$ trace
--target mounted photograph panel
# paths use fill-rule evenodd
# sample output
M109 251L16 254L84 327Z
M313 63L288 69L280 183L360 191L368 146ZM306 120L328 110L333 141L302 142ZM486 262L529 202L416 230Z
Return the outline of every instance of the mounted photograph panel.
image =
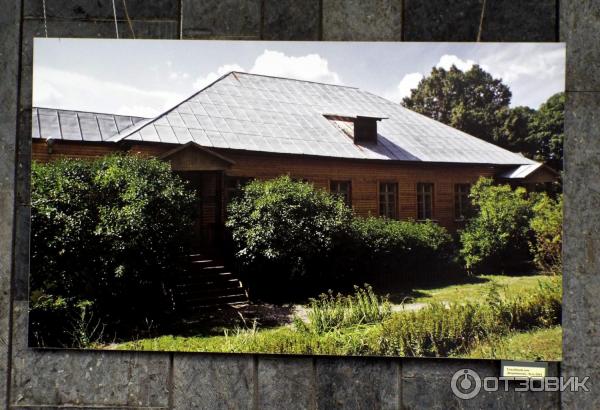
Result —
M32 210L29 343L33 347L212 352L559 360L561 356L562 149L564 114L564 44L353 43L85 40L35 39L32 132Z

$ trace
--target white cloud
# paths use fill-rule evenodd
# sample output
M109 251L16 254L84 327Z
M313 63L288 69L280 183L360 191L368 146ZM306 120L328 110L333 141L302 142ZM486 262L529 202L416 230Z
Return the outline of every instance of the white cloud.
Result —
M534 44L524 44L505 48L481 58L482 66L496 77L500 77L506 82L510 82L529 77L539 79L550 79L555 77L564 73L565 53L564 48L553 48L549 50L540 52L539 47Z
M175 81L180 80L186 80L189 78L189 74L187 72L183 72L171 71L168 75L169 80Z
M341 78L337 73L330 70L327 59L322 57L317 54L309 54L302 56L289 56L279 51L265 50L256 59L251 68L247 70L237 64L227 64L220 66L217 70L199 78L193 83L193 89L199 90L205 87L220 77L232 71L247 72L257 74L291 78L303 80L336 84L341 84Z
M463 59L455 55L446 54L441 57L436 66L448 70L453 64L462 71L467 71L475 64L479 64L484 70L490 73L493 77L502 79L506 83L510 83L526 77L541 79L552 79L564 72L564 61L565 57L564 48L555 48L545 51L540 51L540 47L535 44L520 44L507 47L494 48L492 52L485 54L476 61L469 59Z
M449 69L453 64L462 71L467 71L475 64L479 64L483 70L487 71L495 78L501 79L510 89L513 96L510 106L525 105L536 108L552 94L564 90L565 51L563 47L544 47L534 44L521 44L515 45L489 48L487 52L481 54L475 59L464 59L453 54L443 54L434 67ZM430 73L413 72L405 75L397 86L383 95L393 101L400 102L402 98L410 94L410 90L416 87L421 79ZM545 86L540 87L540 80L546 80Z
M414 72L405 75L395 88L385 93L384 96L388 99L395 102L401 102L403 98L408 96L411 94L411 90L417 87L419 83L425 76L425 74L420 72ZM476 62L469 59L465 60L455 55L447 54L443 54L440 58L435 67L442 68L449 70L454 64L460 71L468 71Z
M421 80L424 78L423 74L418 72L414 72L405 75L395 89L387 93L386 93L385 97L390 100L396 102L401 102L402 99L410 95L412 89L416 88Z
M165 91L153 91L149 89L140 89L127 84L117 82L100 80L91 76L69 71L40 66L36 66L33 77L33 105L36 106L93 111L120 114L148 116L156 114L158 110L152 107L166 107L171 106L182 100L185 96L178 93Z
M49 107L53 107L57 106L64 97L62 93L51 83L47 82L42 82L34 87L34 105L39 106Z
M503 47L481 58L482 66L496 78L501 78L503 82L509 86L513 95L511 106L524 105L536 108L551 95L557 92L564 91L565 85L565 47L557 46L530 44L520 44L509 47Z
M443 68L448 71L452 66L452 65L456 66L459 70L464 71L468 71L475 64L475 61L468 59L464 60L455 55L446 54L441 57L439 61L436 65L437 68Z
M236 64L226 64L219 67L215 72L211 72L205 76L197 78L191 86L196 90L200 90L204 88L222 76L232 71L236 71L245 72L246 70L240 66Z
M336 84L341 84L340 76L337 73L330 70L328 60L322 57L318 54L309 54L302 56L289 56L279 51L265 50L255 61L253 66L250 71L251 73L283 77L287 77L304 80Z
M162 78L169 81L162 81L162 87L150 86L146 87L136 86L123 82L103 80L97 77L76 72L66 68L60 69L37 65L34 72L34 87L33 104L37 106L105 112L152 117L170 108L188 96L190 84L194 90L200 90L230 71L250 72L260 74L295 78L305 80L340 84L341 80L338 74L330 70L328 60L315 53L301 56L289 56L282 52L265 49L255 60L249 70L236 63L220 65L216 70L194 80L190 78L189 69L182 69L170 60L165 61Z
M133 115L142 117L151 118L155 117L161 113L161 112L154 107L143 105L121 105L117 110L117 112L122 114Z
M339 72L332 68L333 57L327 59L327 54L316 46L311 52L289 50L282 52L262 44L254 49L255 54L238 54L228 48L219 55L210 73L205 65L188 62L184 59L158 61L154 58L143 67L149 72L140 73L138 68L127 68L117 75L86 68L89 62L52 68L57 62L50 60L41 65L38 57L34 72L34 105L41 106L151 116L162 112L230 71L243 71L260 74L295 78L312 81L341 84L358 73L370 64L382 65L381 73L389 63L386 59L364 61L359 49L354 57L359 64L339 67ZM375 78L369 77L370 71L363 72L365 81L352 84L365 89L372 87L381 95L393 101L399 102L415 88L423 77L429 75L432 66L448 69L454 64L461 70L467 70L477 64L510 87L513 94L512 105L526 105L536 108L553 93L564 89L564 45L519 44L501 45L488 44L475 47L451 47L435 54L423 53L422 58L395 64L389 68L389 75L379 75ZM392 83L387 83L387 78L395 78Z

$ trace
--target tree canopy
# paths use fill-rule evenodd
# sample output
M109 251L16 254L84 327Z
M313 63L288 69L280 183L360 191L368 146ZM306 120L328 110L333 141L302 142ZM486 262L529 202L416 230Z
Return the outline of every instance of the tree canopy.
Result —
M93 315L93 320L104 325L111 331L120 327L128 331L149 321L164 320L173 309L172 296L174 273L181 269L184 258L188 253L188 235L195 217L195 194L182 179L173 173L168 164L157 159L147 159L132 155L112 155L91 160L62 159L46 163L33 162L31 174L31 310L30 314L32 335L42 337L36 341L42 344L75 346L80 334L72 323L82 323L84 314Z
M462 71L453 65L449 70L442 68L434 67L429 75L421 80L417 87L411 91L411 95L402 99L403 106L482 139L512 151L522 153L530 158L542 161L558 170L562 170L562 146L564 135L564 93L558 93L549 98L538 110L522 106L510 107L512 94L508 86L484 70L478 65L473 65L468 71Z
M433 67L431 75L421 80L417 88L412 91L410 97L403 98L403 103L406 107L482 139L492 142L495 129L499 128L501 121L497 113L507 110L512 96L508 87L499 79L495 79L478 65L474 65L470 70L463 72L453 65L449 70Z
M530 143L533 147L533 158L537 160L543 161L555 169L562 171L564 132L564 122L565 94L562 92L553 95L542 105L532 118L530 125L531 129L530 137Z

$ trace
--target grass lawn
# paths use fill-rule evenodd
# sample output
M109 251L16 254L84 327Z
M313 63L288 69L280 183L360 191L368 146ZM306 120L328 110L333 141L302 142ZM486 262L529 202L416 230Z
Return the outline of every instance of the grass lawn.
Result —
M501 286L508 296L517 295L524 295L536 290L541 282L547 283L551 281L552 277L544 275L526 275L516 276L494 275L482 275L480 276L464 279L465 283L450 285L445 284L422 287L417 286L408 292L404 291L390 292L390 299L395 303L399 303L403 300L407 303L420 303L443 302L455 303L476 302L481 302L487 294L491 283L494 282Z
M219 336L197 337L165 336L120 344L112 347L119 350L138 350L161 351L270 353L305 354L362 355L374 354L366 347L377 342L378 325L372 325L347 329L331 334L317 337L296 332L288 327L260 331L253 335L249 334L232 337ZM562 357L562 328L558 326L546 329L538 329L527 332L516 332L502 338L475 346L468 354L457 356L467 358L559 361Z
M245 321L243 325L230 325L228 330L211 335L189 328L185 333L176 333L105 346L110 349L132 350L186 351L209 352L241 352L300 354L435 356L459 355L463 357L484 358L502 358L536 360L559 360L561 356L561 327L538 329L539 326L556 326L560 317L560 287L561 278L536 275L522 276L508 276L490 275L468 279L468 283L422 287L411 291L414 298L409 303L420 303L426 305L413 311L400 312L394 311L389 319L369 324L360 323L317 333L296 330L289 322L268 328L253 327L252 321ZM520 304L507 313L509 317L522 317L525 322L520 329L535 329L519 333L514 331L506 337L496 337L476 345L461 345L461 341L470 338L475 344L478 337L473 335L483 326L488 326L491 333L496 332L494 311L486 300L491 283L496 283L503 288L501 299L512 300L519 295ZM552 296L540 288L540 282L554 284ZM549 309L554 309L547 321L537 319ZM453 305L451 311L443 307L449 303ZM506 328L497 334L505 334Z
M258 353L289 354L320 354L343 355L373 355L371 346L377 343L377 338L381 330L381 325L374 325L354 326L334 332L318 335L295 331L289 326L255 331L245 330L226 336L188 337L170 335L124 343L108 347L117 350L142 350L165 351Z
M462 357L475 358L498 359L531 360L561 360L562 356L562 328L559 326L545 329L539 329L527 332L522 332L514 333L502 338L479 345L472 349L469 354Z

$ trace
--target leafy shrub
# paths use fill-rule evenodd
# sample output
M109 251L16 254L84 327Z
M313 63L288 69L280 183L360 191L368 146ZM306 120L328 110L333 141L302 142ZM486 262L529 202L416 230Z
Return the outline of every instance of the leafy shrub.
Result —
M435 272L449 265L453 251L453 240L445 228L431 221L422 222L393 220L373 217L365 218L358 217L353 220L352 227L352 232L354 240L352 251L355 266L362 266L363 270L375 270L406 274Z
M533 255L533 259L536 266L540 271L550 274L558 274L562 273L562 235L563 203L562 196L556 199L554 199L545 194L541 194L534 203L533 208L533 217L530 222L530 226L533 231L535 239L530 244L531 251Z
M38 290L32 293L30 298L29 313L29 323L30 329L29 336L30 344L41 347L50 346L72 346L74 341L69 334L69 326L71 318L77 317L77 302L74 298L66 299L62 297L55 297L51 295L47 295Z
M526 297L511 298L502 298L496 287L492 286L485 303L479 304L468 303L463 305L454 304L447 306L440 304L430 304L427 308L414 312L407 312L393 316L390 320L383 323L382 339L380 347L385 355L416 356L447 356L465 354L471 347L485 340L505 335L514 330L526 330L560 324L562 291L559 279L554 284L546 285L540 283L540 289Z
M285 289L293 288L297 291L299 285L308 286L319 277L323 278L333 271L330 266L333 247L345 234L351 221L351 211L339 200L307 183L293 181L289 176L282 176L275 179L264 181L253 181L244 187L242 194L229 205L226 226L230 228L236 251L235 255L241 264L246 277L246 283L256 296L264 296L268 294L285 293Z
M226 225L230 228L236 249L235 256L254 297L267 297L275 295L284 299L286 293L307 294L333 285L340 289L353 282L376 279L376 273L430 273L447 266L453 252L452 238L443 227L433 222L398 221L372 217L368 218L353 217L351 211L341 200L330 195L324 190L316 189L310 184L292 181L289 177L283 176L273 180L252 182L243 189L243 194L231 203L228 209L228 219Z
M29 336L32 344L36 346L45 347L65 346L79 348L87 348L101 343L103 338L104 325L101 320L94 317L93 310L93 303L88 300L79 300L75 298L64 298L45 294L38 290L31 295L30 302L30 325L31 331Z
M530 260L529 245L531 234L529 223L531 216L531 205L524 188L511 189L509 185L494 185L492 179L482 178L471 188L470 196L478 214L468 222L464 230L460 232L460 240L462 247L460 252L468 271L487 271L515 266L526 261Z
M170 291L172 274L179 268L180 258L186 254L187 235L193 219L194 195L180 178L173 174L167 164L155 159L145 159L134 156L108 156L91 161L63 159L45 164L34 162L32 166L32 207L31 282L32 295L44 295L49 300L64 301L62 307L70 311L83 301L90 301L88 313L104 323L126 326L150 316L160 316L172 308ZM32 310L32 323L37 323L35 316L45 309L41 305ZM57 327L68 327L64 322Z
M526 296L517 297L512 299L510 303L510 330L527 330L538 327L549 327L561 323L562 301L562 277L557 276L550 282L545 283L540 282L538 290Z
M308 331L316 333L325 333L343 327L362 324L377 323L387 318L391 315L391 306L387 298L381 298L377 296L369 285L365 284L364 288L354 287L355 291L353 295L345 296L339 293L335 296L331 290L326 294L322 294L316 299L311 299L309 303L308 323L296 320L296 326L299 330Z

